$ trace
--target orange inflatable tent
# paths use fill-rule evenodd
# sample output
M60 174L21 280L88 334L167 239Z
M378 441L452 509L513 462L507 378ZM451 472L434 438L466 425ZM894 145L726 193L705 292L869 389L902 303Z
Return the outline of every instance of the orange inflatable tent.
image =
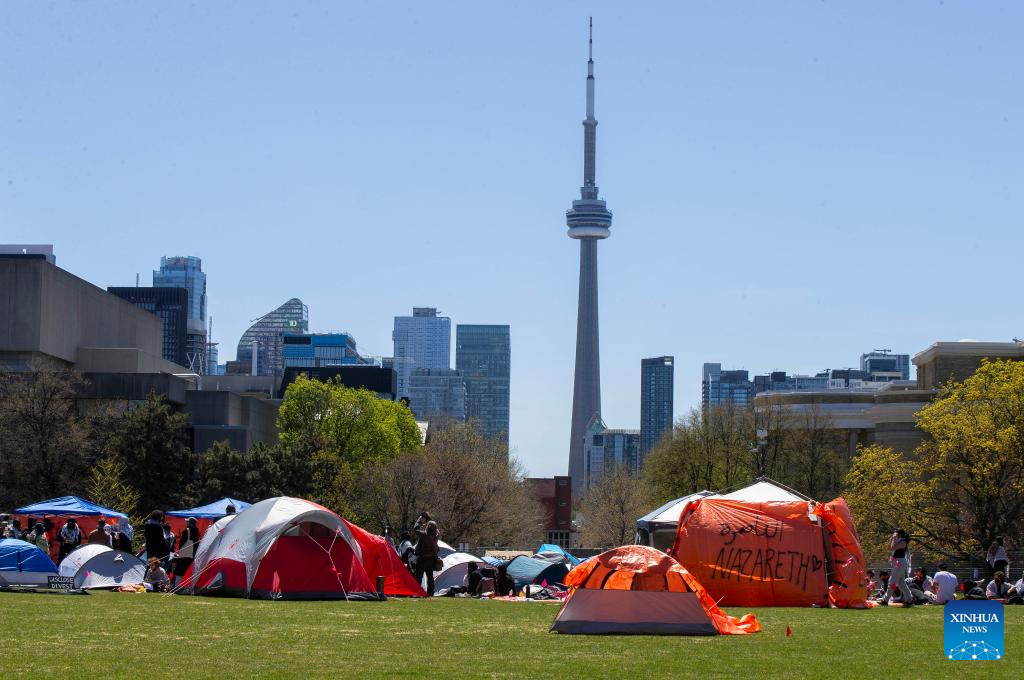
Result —
M697 578L714 600L725 606L818 606L865 607L864 560L848 509L842 498L827 504L781 501L749 502L719 499L699 499L687 505L682 512L675 541L670 553Z
M573 590L553 622L551 631L573 634L638 634L691 635L746 634L760 631L761 627L752 613L739 618L726 615L704 589L676 560L656 549L648 546L631 545L613 549L582 563L569 572L565 582Z

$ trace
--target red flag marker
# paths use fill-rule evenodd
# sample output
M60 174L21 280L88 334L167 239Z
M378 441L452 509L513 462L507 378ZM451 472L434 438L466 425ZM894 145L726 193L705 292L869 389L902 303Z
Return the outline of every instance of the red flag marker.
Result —
M789 637L793 634L792 633L790 626L787 625L786 630L786 636Z

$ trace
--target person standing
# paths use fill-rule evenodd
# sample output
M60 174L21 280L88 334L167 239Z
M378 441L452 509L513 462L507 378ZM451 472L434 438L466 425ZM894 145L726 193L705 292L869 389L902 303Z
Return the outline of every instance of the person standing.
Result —
M117 526L113 527L112 546L115 550L132 553L133 551L133 530L127 518L119 518Z
M438 546L439 532L437 523L431 519L428 513L422 512L417 521L415 527L416 540L415 549L415 579L422 584L424 575L426 576L428 597L434 595L434 573L437 569L439 550Z
M35 544L38 548L48 555L50 550L49 540L47 539L45 527L42 522L37 522L33 530L31 542Z
M400 558L403 563L410 572L414 572L414 547L409 532L403 531L400 535L400 542L397 551Z
M93 544L104 545L108 547L111 547L110 537L106 530L106 523L102 518L97 521L97 527L88 535L87 544Z
M184 577L190 565L192 564L195 552L200 536L196 518L192 517L187 519L186 525L178 541L178 555L175 559L171 578L172 587L178 579Z
M162 562L166 559L170 552L163 530L163 523L164 515L162 511L158 510L154 510L145 521L143 525L144 533L145 546L148 558L156 558Z
M59 556L58 563L64 559L67 555L78 547L82 541L82 533L75 518L69 518L58 534L59 548Z
M1004 540L1002 536L997 536L988 549L987 560L990 570L990 576L994 577L995 573L1001 571L1008 576L1008 556L1004 544Z
M880 604L887 605L893 593L892 586L894 586L899 590L903 607L913 607L913 597L906 582L909 562L909 535L901 528L897 528L890 537L890 563L892 568L889 580L889 586Z

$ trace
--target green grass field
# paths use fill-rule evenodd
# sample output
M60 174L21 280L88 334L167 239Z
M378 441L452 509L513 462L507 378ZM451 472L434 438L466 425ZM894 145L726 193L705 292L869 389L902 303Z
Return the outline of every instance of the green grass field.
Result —
M85 596L0 593L3 677L213 677L292 676L369 677L397 676L442 677L676 677L872 678L894 674L906 678L941 677L953 672L970 677L1014 677L1024 665L1024 608L1006 607L1006 643L1008 658L997 662L950 662L942 656L942 611L941 607L882 608L866 611L810 609L755 609L766 631L748 636L684 637L570 636L547 633L558 605L447 599L370 602L278 602L103 592Z

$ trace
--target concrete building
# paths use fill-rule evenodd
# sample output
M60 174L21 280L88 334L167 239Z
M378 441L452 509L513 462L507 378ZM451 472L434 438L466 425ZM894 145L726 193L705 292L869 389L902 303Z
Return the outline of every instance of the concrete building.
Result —
M215 441L225 440L243 451L257 441L270 442L276 441L276 418L279 402L212 383L183 366L162 358L164 326L160 318L51 264L44 255L0 255L0 325L0 368L16 371L71 369L81 372L85 380L76 396L79 412L86 413L110 406L124 408L144 400L152 391L165 396L174 409L190 414L191 447L200 453Z
M600 418L595 417L588 427L584 450L586 456L585 479L585 488L590 488L599 482L605 472L615 467L619 467L634 475L640 471L640 431L633 429L609 429Z
M161 319L163 329L162 340L162 357L166 360L184 366L188 366L187 351L187 329L188 291L183 288L157 287L108 287L107 291L129 302L139 308L156 315Z
M612 215L604 200L600 199L596 178L596 150L595 85L591 22L588 46L588 72L586 82L586 116L584 120L583 181L579 199L573 201L571 209L566 212L568 236L580 241L580 267L572 417L569 450L568 473L576 490L583 488L586 466L585 441L588 426L592 419L601 415L597 242L609 237Z
M449 317L438 316L437 309L430 307L414 307L412 316L394 316L393 339L394 350L392 364L397 376L398 398L410 398L411 377L417 369L451 369L451 321Z
M640 443L639 453L641 466L646 454L657 445L664 435L672 430L674 405L674 357L669 356L641 359L641 412Z
M304 334L308 332L309 320L308 308L299 298L292 298L273 310L260 317L244 332L239 341L236 353L236 360L228 363L227 372L231 374L253 373L257 375L281 376L284 371L284 335L289 334ZM255 363L253 352L256 347Z
M543 524L546 542L557 545L565 549L576 547L575 534L572 521L573 501L571 478L567 476L557 476L550 478L525 478L525 484L529 494L540 504L544 511Z
M433 427L448 422L466 422L467 388L463 377L459 371L446 368L417 368L410 377L409 394L409 406L417 420L429 422Z
M166 256L161 258L160 269L153 271L153 286L160 288L184 288L188 294L186 344L186 364L194 373L201 374L206 372L206 360L207 338L206 321L207 317L206 276L202 271L201 258L193 256Z
M56 264L56 260L52 244L0 244L0 255L40 255L51 264Z
M754 395L754 387L747 370L722 370L721 363L704 363L702 373L702 408L732 404L744 406L750 404Z
M466 419L477 424L482 435L488 438L497 438L507 444L509 435L510 403L510 326L504 325L458 324L456 331L456 369L462 376L465 383L466 399Z

